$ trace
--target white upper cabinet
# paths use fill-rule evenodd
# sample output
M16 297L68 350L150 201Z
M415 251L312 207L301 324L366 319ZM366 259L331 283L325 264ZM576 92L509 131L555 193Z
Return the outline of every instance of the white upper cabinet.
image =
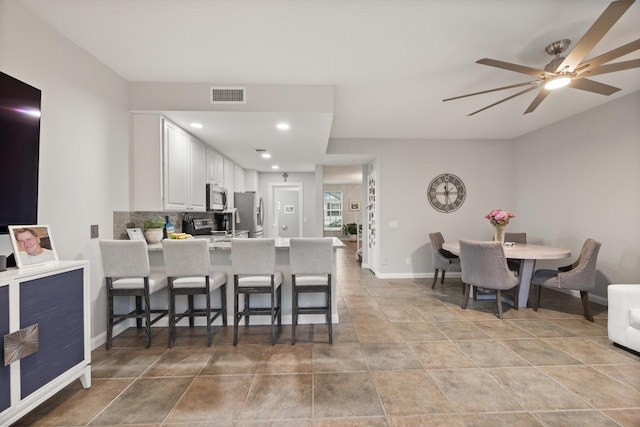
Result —
M188 210L195 211L206 211L206 183L207 179L206 166L206 148L204 144L198 140L190 136L190 164L191 168L190 179L190 205Z
M257 170L253 169L245 169L244 174L245 180L244 191L252 191L259 192L259 179Z
M133 166L132 189L132 209L138 211L205 211L206 153L204 145L180 128L156 114L135 114L133 118Z
M223 186L224 182L224 156L223 156L212 148L207 146L207 153L206 157L207 163L207 180L208 182L219 186Z
M223 186L227 191L229 196L227 199L227 206L229 209L234 207L234 197L233 195L236 190L234 185L235 165L231 160L225 157L224 160L224 177Z
M164 209L169 210L178 210L183 211L188 209L189 203L190 176L189 171L189 158L190 143L188 135L181 129L169 122L165 120L164 131Z
M245 190L245 172L243 168L237 165L234 165L234 191L237 192L244 192Z

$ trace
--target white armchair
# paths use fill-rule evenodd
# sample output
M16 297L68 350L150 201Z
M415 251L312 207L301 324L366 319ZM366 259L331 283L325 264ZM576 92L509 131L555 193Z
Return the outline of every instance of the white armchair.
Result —
M610 340L614 342L614 345L621 346L636 352L640 352L640 284L612 284L607 287L608 293L608 336Z

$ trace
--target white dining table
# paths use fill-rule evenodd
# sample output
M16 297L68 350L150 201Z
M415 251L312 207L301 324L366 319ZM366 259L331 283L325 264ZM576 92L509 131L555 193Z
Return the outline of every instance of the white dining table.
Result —
M519 278L520 276L520 286L518 295L519 299L518 303L519 307L526 307L536 260L564 259L571 257L571 251L567 249L549 246L533 244L522 244L518 243L513 245L507 245L503 246L506 258L523 260L520 265ZM460 250L459 242L445 242L442 248L459 256Z

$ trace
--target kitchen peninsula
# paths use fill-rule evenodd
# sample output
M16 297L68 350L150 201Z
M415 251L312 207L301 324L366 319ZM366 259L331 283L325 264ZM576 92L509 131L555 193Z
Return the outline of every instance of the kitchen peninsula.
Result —
M292 301L291 274L289 264L289 238L276 238L275 242L276 246L276 271L281 271L283 275L282 292L282 324L291 324ZM227 274L227 306L233 308L233 271L231 261L231 243L227 241L218 241L211 237L199 236L195 238L205 238L210 239L210 261L213 269ZM336 301L336 273L335 252L339 249L345 247L344 243L337 238L333 238L334 256L334 262L332 274L332 315L333 323L339 323ZM150 264L152 269L162 269L164 264L161 244L153 244L148 246ZM151 296L151 305L158 308L166 306L168 297L165 289ZM312 315L300 315L300 324L325 323L324 315L314 314ZM324 296L320 294L307 294L301 305L310 306L323 303ZM258 305L269 306L268 295L256 295L251 297L252 305ZM252 316L249 324L269 324L268 316ZM178 300L176 308L178 312L186 307L186 301ZM212 296L212 303L215 307L220 303L218 294ZM229 325L233 325L233 314L231 310L228 314ZM183 319L177 326L184 326L188 325L187 319ZM163 318L157 326L167 326ZM203 319L196 319L196 325L199 325L198 320L205 324ZM221 321L217 320L215 325L220 325Z

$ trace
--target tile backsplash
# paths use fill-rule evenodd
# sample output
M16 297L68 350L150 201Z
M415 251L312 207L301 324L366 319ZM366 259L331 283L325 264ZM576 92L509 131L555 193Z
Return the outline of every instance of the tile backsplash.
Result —
M114 211L113 221L114 227L113 234L113 238L117 240L124 240L128 239L127 228L141 228L144 232L144 223L145 219L169 216L175 227L176 232L181 232L183 214L175 212L168 213L166 212L144 212L118 211Z

